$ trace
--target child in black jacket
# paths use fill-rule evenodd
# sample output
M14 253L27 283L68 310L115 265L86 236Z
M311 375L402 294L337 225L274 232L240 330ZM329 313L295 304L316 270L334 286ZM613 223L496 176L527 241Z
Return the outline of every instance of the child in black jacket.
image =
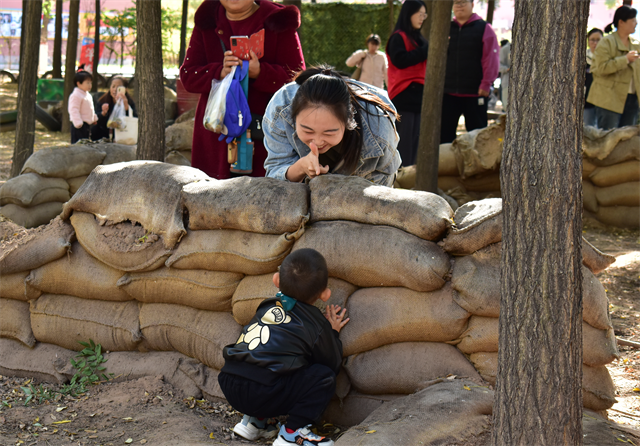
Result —
M273 446L297 445L310 446L332 446L334 441L314 434L309 427L325 410L335 391L335 380L342 361L342 345L337 333L350 320L345 317L346 309L330 304L324 314L312 304L319 299L326 302L332 293L327 287L328 272L324 256L312 249L300 249L287 256L272 281L280 290L275 297L261 303L249 325L245 326L237 342L224 348L225 364L218 377L221 388L230 404L245 415L242 421L235 426L234 432L250 440L277 436ZM265 424L265 418L289 414L288 421L278 430Z

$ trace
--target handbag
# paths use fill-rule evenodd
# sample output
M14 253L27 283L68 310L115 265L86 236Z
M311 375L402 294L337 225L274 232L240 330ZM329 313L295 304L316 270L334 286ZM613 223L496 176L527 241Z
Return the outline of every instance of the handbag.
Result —
M137 144L138 138L138 118L132 116L132 107L130 106L127 112L127 115L121 117L121 125L115 129L115 142L118 143L128 145L133 145Z
M356 69L351 76L351 78L355 80L359 80L359 79L361 75L361 65L358 65Z
M225 137L228 144L234 139L241 136L248 129L251 122L251 114L247 100L241 83L248 75L248 62L244 61L241 68L235 70L228 90L226 96L226 108L224 118L224 124L227 131L222 133L219 138L221 142Z

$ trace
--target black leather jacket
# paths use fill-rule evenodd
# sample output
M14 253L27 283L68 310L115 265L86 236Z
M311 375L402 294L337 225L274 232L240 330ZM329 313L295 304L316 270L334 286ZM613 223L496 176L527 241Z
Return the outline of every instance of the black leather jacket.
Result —
M262 302L258 308L256 314L243 331L238 341L225 347L223 351L225 362L222 372L242 376L268 385L274 383L280 375L288 374L312 364L323 364L338 374L342 358L342 344L337 331L333 330L329 322L317 307L298 301L290 311L284 311L279 298L272 298Z

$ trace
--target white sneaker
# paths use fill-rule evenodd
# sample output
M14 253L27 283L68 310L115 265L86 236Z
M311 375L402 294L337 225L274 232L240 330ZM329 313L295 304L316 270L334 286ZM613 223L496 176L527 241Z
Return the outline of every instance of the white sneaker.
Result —
M293 445L300 446L333 446L334 444L333 440L314 434L309 427L310 425L301 428L292 433L287 433L284 425L282 425L279 431L276 439L273 444L273 446L289 446Z
M261 421L254 417L244 415L242 421L236 424L233 430L234 433L248 440L253 441L260 438L271 439L275 437L278 432L277 427L272 424L267 424L266 419Z

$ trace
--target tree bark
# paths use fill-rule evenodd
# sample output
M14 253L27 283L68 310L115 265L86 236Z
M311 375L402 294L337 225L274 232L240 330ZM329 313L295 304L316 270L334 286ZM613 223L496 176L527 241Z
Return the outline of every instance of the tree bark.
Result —
M23 50L27 48L25 48L26 44L24 43L24 39L26 31L26 21L24 18L21 22L20 48L19 67L19 74L22 68L23 54ZM27 16L28 8L28 0L22 0L22 16L25 17ZM19 83L19 76L18 81Z
M427 19L425 20L421 29L421 34L428 42L430 38L430 33L433 16L433 11L435 0L424 0L426 5L427 13Z
M394 32L395 25L394 4L394 0L387 0L387 4L389 9L389 35Z
M491 23L492 25L495 8L495 0L488 0L487 13L486 22Z
M581 255L582 203L581 174L585 64L584 45L589 7L589 1L538 0L515 2L512 61L507 121L501 170L503 205L503 226L501 270L501 296L499 330L499 360L494 407L493 445L582 445L582 288Z
M54 79L58 79L62 78L62 72L61 70L62 64L61 60L62 56L62 34L63 20L62 18L63 0L56 0L55 5L56 10L55 15L55 30L53 54L52 67L52 76Z
M164 161L165 146L164 125L165 121L164 110L164 96L161 29L162 24L161 15L161 0L146 0L136 2L137 22L137 52L136 77L139 93L138 109L139 119L137 154L137 159Z
M35 114L37 79L39 56L40 32L40 21L42 10L42 0L29 0L26 5L26 10L23 10L23 23L24 27L23 42L21 46L21 62L20 81L18 89L17 108L17 117L15 143L10 175L12 177L19 175L25 162L33 152L35 134Z
M75 87L73 80L76 72L77 45L78 41L79 15L79 8L80 0L70 0L69 11L69 20L65 67L64 96L63 103L61 131L64 133L69 133L71 128L70 120L68 112L68 103L69 97Z
M180 46L178 64L180 66L183 64L186 52L186 46L187 24L188 14L189 0L183 0L181 29L180 40Z
M92 92L97 92L98 86L98 73L100 54L100 37L101 15L101 4L100 0L95 0L95 20L94 43L94 48L92 66L93 81L92 86Z
M420 137L418 146L416 180L415 189L437 193L438 165L440 134L440 128L448 46L451 20L452 0L439 0L431 3L433 6L427 63L421 113Z

